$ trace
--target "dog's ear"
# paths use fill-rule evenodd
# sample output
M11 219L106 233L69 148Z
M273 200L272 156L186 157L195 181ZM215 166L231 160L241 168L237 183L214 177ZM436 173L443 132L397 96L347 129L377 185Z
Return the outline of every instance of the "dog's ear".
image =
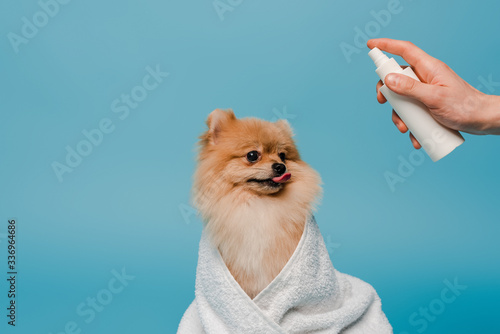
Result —
M290 125L288 121L285 119L280 119L275 122L275 123L278 127L284 131L291 137L295 136L294 135L293 130Z
M217 144L217 140L220 134L222 127L225 123L236 119L234 112L230 109L224 110L220 109L216 109L211 112L207 119L207 124L209 129L207 135L208 133L208 139L210 143L214 145Z

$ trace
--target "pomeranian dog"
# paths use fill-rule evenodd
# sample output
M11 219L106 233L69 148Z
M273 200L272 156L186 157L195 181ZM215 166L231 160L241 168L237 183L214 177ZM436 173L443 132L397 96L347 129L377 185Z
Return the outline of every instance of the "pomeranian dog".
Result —
M302 235L305 224L321 194L321 181L318 173L302 161L294 141L292 130L286 120L279 120L275 123L253 118L237 119L232 110L215 109L207 119L208 130L200 136L198 163L194 178L193 200L203 220L212 242L218 249L230 272L241 287L252 299L270 283L281 271L295 250Z

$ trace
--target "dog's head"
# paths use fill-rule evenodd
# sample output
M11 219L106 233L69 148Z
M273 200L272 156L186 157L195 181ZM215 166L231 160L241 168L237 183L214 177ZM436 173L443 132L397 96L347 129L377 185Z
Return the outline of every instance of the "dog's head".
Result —
M313 207L315 201L321 192L319 175L301 159L293 138L292 129L286 120L271 122L253 118L237 119L231 110L223 111L216 108L207 119L208 130L201 135L197 169L194 181L194 202L204 217L221 216L228 207L247 207L257 199L267 200L259 203L275 203L281 208L287 210L285 205L299 207L306 211ZM268 210L270 205L264 205Z

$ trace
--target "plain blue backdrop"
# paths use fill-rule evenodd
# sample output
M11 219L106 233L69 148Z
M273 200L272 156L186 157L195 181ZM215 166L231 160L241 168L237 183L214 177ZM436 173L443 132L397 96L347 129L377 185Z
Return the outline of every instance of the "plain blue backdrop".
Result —
M0 4L0 104L0 181L0 273L1 333L175 333L180 317L193 299L198 243L202 227L189 202L197 136L205 129L205 119L214 108L233 108L238 117L254 116L265 119L288 118L296 133L296 140L304 160L318 170L324 182L324 198L316 216L336 268L371 283L382 297L383 307L396 333L500 333L498 301L500 297L499 137L465 135L466 142L445 159L434 164L427 156L416 155L406 135L401 135L390 121L391 107L376 103L375 86L378 79L363 43L367 36L410 40L447 64L472 85L486 93L500 95L500 2L491 0L482 2L414 0L352 1L216 1L210 1L76 1L55 5L54 0L4 1ZM17 328L7 325L6 243L7 219L17 218L18 231ZM452 302L443 302L444 281L463 285ZM390 187L385 175L402 173L403 181ZM94 130L103 122L114 130L99 136ZM82 157L65 162L70 149L85 152ZM169 72L155 82L149 71ZM86 143L85 131L93 132L95 145ZM124 284L114 278L124 270L128 277ZM64 168L59 181L54 165ZM414 162L404 170L401 160ZM131 94L137 101L123 102ZM348 56L342 51L350 44Z

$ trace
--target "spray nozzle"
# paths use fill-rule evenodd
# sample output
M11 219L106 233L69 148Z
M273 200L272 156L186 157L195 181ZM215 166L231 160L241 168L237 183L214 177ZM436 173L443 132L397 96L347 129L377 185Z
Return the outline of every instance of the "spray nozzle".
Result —
M389 59L381 50L376 47L374 47L368 54L375 64L377 68L381 66L384 62L388 61Z
M376 47L375 46L368 54L375 64L376 68L377 66L376 72L379 76L381 80L385 83L385 78L387 74L392 73L401 73L403 70L394 58L389 58L386 54Z

